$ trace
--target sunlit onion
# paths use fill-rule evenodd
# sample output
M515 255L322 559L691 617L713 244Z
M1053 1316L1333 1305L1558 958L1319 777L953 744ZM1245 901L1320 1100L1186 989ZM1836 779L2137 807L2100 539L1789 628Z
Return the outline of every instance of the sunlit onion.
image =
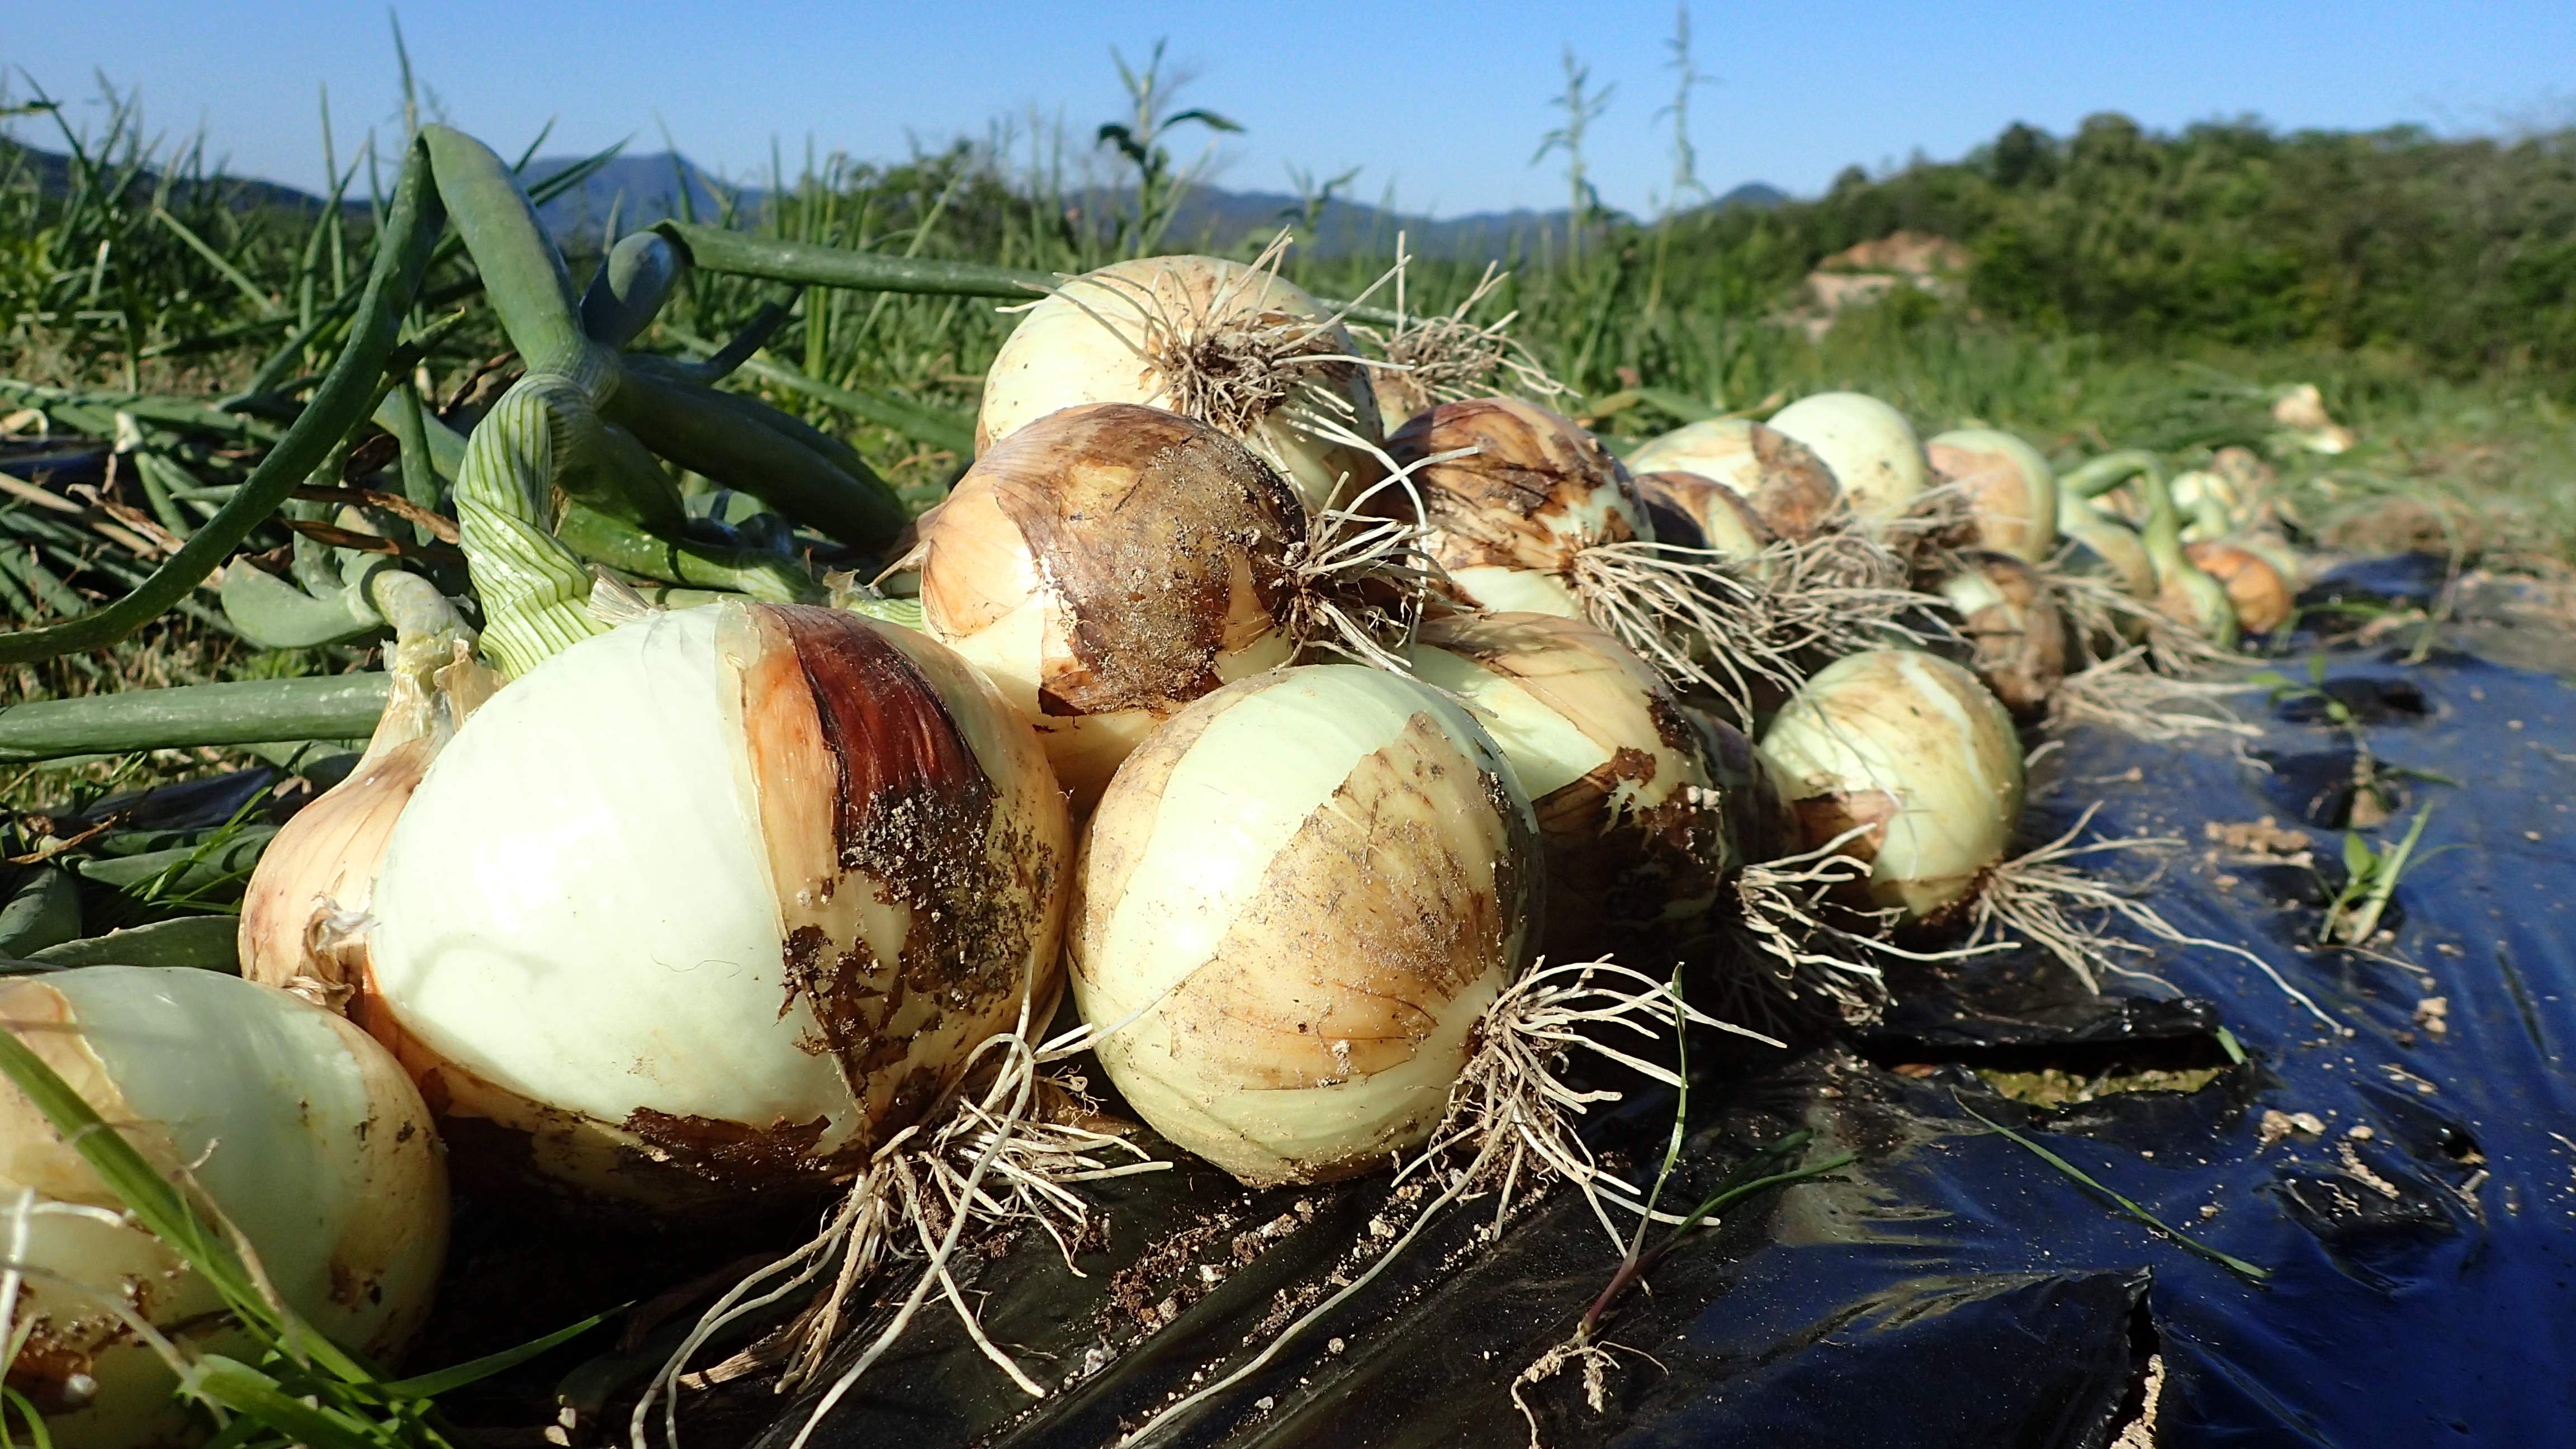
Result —
M245 1241L284 1305L335 1342L384 1362L394 1358L425 1320L446 1247L449 1203L445 1170L423 1101L390 1055L348 1022L281 991L210 972L97 965L0 983L0 1021L168 1178L186 1175ZM252 1341L223 1314L220 1295L149 1232L125 1217L125 1203L15 1086L0 1080L0 1202L11 1234L26 1232L9 1257L38 1270L21 1283L11 1330L29 1334L10 1364L8 1386L37 1405L57 1447L88 1449L185 1442L195 1437L172 1394L176 1379L163 1360L99 1306L101 1296L131 1310L187 1351L249 1357ZM28 1428L12 1409L10 1433L24 1444Z
M1928 468L1921 443L1905 415L1876 398L1853 392L1826 392L1803 398L1770 417L1768 426L1811 449L1832 473L1854 515L1865 524L1882 524L1904 514L1927 485Z
M1446 617L1427 625L1412 660L1416 678L1467 700L1510 762L1535 810L1547 865L1545 955L1557 961L1590 959L1606 952L1638 965L1710 910L1728 867L1722 800L1699 734L1669 685L1617 640L1580 622L1533 614Z
M1781 711L1761 740L1761 750L1800 817L1806 847L1819 849L1850 830L1862 828L1840 851L1871 866L1865 890L1869 904L1919 918L1938 917L1973 895L1987 873L2003 861L2023 804L2023 756L2006 709L1966 669L1928 653L1887 649L1846 657L1816 674Z
M1745 499L1731 488L1695 473L1672 470L1638 474L1634 480L1658 542L1707 549L1729 559L1754 560L1775 535Z
M1086 809L1125 757L1161 720L1225 682L1287 663L1293 657L1291 552L1305 543L1306 515L1293 490L1247 449L1208 424L1128 403L1065 409L1021 428L984 455L920 527L920 592L927 629L983 672L1034 726L1060 781Z
M442 1120L460 1176L499 1188L532 1183L575 1206L737 1204L771 1188L794 1194L837 1177L936 1103L976 1044L1013 1024L1025 996L1046 1010L1066 890L1071 838L1063 801L1031 729L967 663L922 633L820 608L728 603L644 617L568 648L514 682L473 717L433 765L396 825L376 887L366 975L352 1014L395 1049Z
M1388 441L1388 452L1399 466L1406 466L1426 509L1430 552L1470 601L1489 609L1585 617L1576 574L1586 550L1650 538L1638 494L1626 469L1587 432L1556 413L1516 399L1491 398L1441 404L1413 418ZM1393 488L1381 491L1377 507L1392 511L1405 503ZM1475 453L1425 465L1424 460L1471 448Z
M2057 545L2057 489L2053 471L2039 452L2017 436L1998 429L1958 429L1929 438L1924 449L1935 476L1959 490L1971 522L1966 544L2036 564L2048 560Z
M1842 491L1831 469L1813 450L1774 428L1744 419L1713 419L1687 425L1645 443L1626 461L1638 477L1657 472L1686 472L1724 487L1746 502L1770 534L1792 540L1812 538L1837 509Z
M979 455L1026 425L1066 407L1106 401L1148 405L1200 418L1241 440L1283 473L1310 507L1319 508L1376 480L1383 472L1371 449L1330 436L1343 431L1373 446L1382 438L1376 397L1347 330L1310 295L1267 269L1211 257L1180 255L1117 262L1071 280L1030 308L988 369L975 435Z
M1226 686L1183 709L1122 765L1089 824L1066 964L1083 1020L1108 1033L1096 1054L1123 1096L1161 1134L1248 1182L1317 1181L1366 1171L1425 1140L1471 1052L1474 1023L1527 962L1536 942L1542 867L1529 802L1494 743L1460 705L1405 677L1353 665L1288 668Z
M1971 669L2013 713L2027 717L2042 713L2067 670L2067 643L2062 618L2036 568L2009 554L1971 550L1957 554L1959 567L1940 583L1940 592L1960 618L1959 631L1972 647Z

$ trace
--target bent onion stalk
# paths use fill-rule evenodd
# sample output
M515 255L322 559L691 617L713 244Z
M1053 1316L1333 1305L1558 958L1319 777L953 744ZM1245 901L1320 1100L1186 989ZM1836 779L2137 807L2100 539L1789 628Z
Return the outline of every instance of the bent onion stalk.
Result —
M375 1359L395 1356L426 1319L446 1246L449 1199L440 1149L421 1098L388 1053L350 1024L278 990L209 972L99 965L0 983L0 1024L178 1191L204 1226L224 1233L234 1262L285 1322ZM185 1441L189 1428L172 1393L181 1369L206 1354L254 1356L258 1337L226 1315L226 1268L203 1270L129 1216L117 1189L24 1091L0 1081L0 1235L7 1239L0 1289L0 1320L9 1326L11 1398L42 1411L53 1443L71 1449Z
M1384 437L1367 369L1340 317L1276 273L1288 237L1283 233L1252 265L1201 256L1170 256L1119 262L1068 280L1029 308L989 368L975 432L979 456L1029 423L1065 407L1104 401L1151 405L1197 418L1239 439L1281 472L1310 507L1321 509L1348 498L1380 477L1374 446Z
M454 1165L470 1181L534 1189L582 1209L635 1204L682 1211L809 1193L863 1168L877 1148L939 1101L976 1045L1010 1023L1024 994L1049 1001L1072 842L1061 796L1029 727L970 666L924 634L821 608L729 602L641 618L561 652L499 693L458 732L401 812L378 878L353 1015L394 1049L450 1124Z

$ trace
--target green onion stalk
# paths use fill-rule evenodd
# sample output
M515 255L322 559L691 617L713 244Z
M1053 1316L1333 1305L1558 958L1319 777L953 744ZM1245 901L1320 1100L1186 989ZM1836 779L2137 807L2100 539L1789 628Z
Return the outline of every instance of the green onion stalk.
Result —
M2161 462L2153 453L2131 449L2103 455L2060 479L2063 491L2088 501L2136 479L2147 513L2138 537L2155 571L2158 585L2157 608L2166 616L2223 651L2233 651L2238 637L2238 618L2224 586L2190 561L2183 548L2181 511L2174 504Z

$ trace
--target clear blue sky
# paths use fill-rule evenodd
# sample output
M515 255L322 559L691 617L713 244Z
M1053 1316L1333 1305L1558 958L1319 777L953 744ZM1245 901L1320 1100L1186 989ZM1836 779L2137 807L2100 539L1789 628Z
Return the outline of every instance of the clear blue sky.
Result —
M1616 93L1587 146L1595 181L1608 204L1642 211L1669 188L1672 5L1657 0L1530 4L1315 0L1291 6L930 0L786 4L439 0L401 7L415 67L454 122L513 152L555 118L550 154L595 148L624 137L658 150L662 126L700 164L737 178L765 168L773 143L873 158L985 128L1005 112L1061 117L1080 144L1121 102L1110 46L1137 58L1160 36L1197 79L1182 96L1247 126L1222 146L1221 185L1284 191L1284 162L1328 174L1363 165L1355 194L1441 214L1564 201L1559 160L1528 165L1562 88L1560 53L1569 44ZM1818 3L1694 6L1697 59L1716 80L1691 101L1702 179L1716 191L1753 178L1812 194L1845 165L1889 166L1915 150L1952 157L2018 118L2064 134L2086 113L2116 108L2156 128L2252 112L2283 126L2373 127L2403 120L2460 133L2576 119L2576 3L2291 3L1875 5ZM0 0L0 53L13 99L25 98L24 71L58 97L90 101L93 71L142 90L150 123L173 134L201 127L235 172L314 187L321 179L317 89L326 81L344 155L371 125L389 136L400 111L385 9L276 0ZM44 127L19 121L13 134L42 142Z

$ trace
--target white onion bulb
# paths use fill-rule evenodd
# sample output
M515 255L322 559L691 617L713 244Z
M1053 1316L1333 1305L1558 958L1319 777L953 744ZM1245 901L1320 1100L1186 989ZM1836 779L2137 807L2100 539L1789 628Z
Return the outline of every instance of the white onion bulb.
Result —
M1242 445L1207 424L1150 407L1101 404L1063 410L1023 427L985 454L920 526L920 591L926 628L984 673L1031 723L1078 812L1095 801L1119 763L1161 720L1222 683L1287 663L1293 657L1291 554L1303 544L1307 517L1293 490Z
M1770 417L1768 426L1810 448L1832 472L1855 516L1865 524L1883 523L1903 515L1926 486L1929 472L1923 448L1910 422L1893 407L1873 397L1853 392L1827 392L1803 398Z
M1332 440L1327 433L1344 429L1374 447L1382 437L1377 399L1350 335L1311 295L1267 270L1212 257L1180 255L1117 262L1071 280L1030 309L999 351L987 374L975 435L979 455L1019 429L1062 408L1103 401L1148 405L1197 417L1238 438L1284 474L1310 507L1321 508L1374 482L1384 471L1369 448Z
M1868 827L1840 850L1871 865L1866 891L1870 904L1921 918L1938 916L1974 894L1989 871L2002 862L2024 802L2023 756L2005 708L1965 669L1932 655L1908 650L1880 650L1844 657L1813 676L1777 715L1760 746L1800 818L1807 847L1817 849L1853 827Z
M300 1318L338 1343L381 1361L396 1356L425 1319L447 1247L448 1181L426 1106L393 1058L349 1022L272 987L196 970L97 966L0 982L0 1020L165 1175L187 1174L248 1243L280 1299ZM70 1282L94 1286L190 1350L247 1356L253 1343L223 1316L220 1295L147 1230L121 1219L125 1204L12 1083L0 1083L0 1231L19 1231L18 1205L32 1192L20 1261L55 1274L24 1279L12 1328L32 1329L10 1367L9 1385L33 1399L62 1449L182 1442L190 1435L166 1364Z
M1411 659L1416 678L1468 701L1515 771L1535 810L1546 860L1545 956L1554 961L1586 960L1608 952L1636 965L1710 910L1729 869L1721 799L1700 736L1669 685L1615 638L1579 622L1534 613L1444 617L1427 624Z
M1842 492L1831 469L1810 448L1771 427L1744 419L1712 419L1689 424L1649 441L1627 459L1627 466L1640 477L1658 472L1691 474L1723 487L1745 501L1771 534L1800 541L1812 537L1832 516Z
M532 1183L574 1204L721 1205L773 1187L795 1193L835 1178L936 1102L975 1045L1013 1024L1026 993L1046 1012L1071 858L1063 798L1029 727L972 668L925 634L822 608L730 603L647 616L566 649L516 681L475 714L431 768L395 827L376 890L366 985L352 1012L396 1050L441 1118L461 1175L479 1183Z
M1089 824L1066 965L1084 1021L1107 1032L1096 1053L1121 1094L1159 1133L1248 1182L1317 1181L1366 1171L1427 1140L1472 1049L1474 1023L1530 959L1542 886L1531 806L1496 745L1461 707L1412 679L1356 665L1292 667L1226 686L1180 712L1123 764Z
M1425 503L1429 550L1469 601L1487 609L1584 617L1575 586L1576 560L1586 548L1652 538L1637 491L1626 469L1586 431L1556 413L1516 399L1488 398L1441 404L1410 419L1387 443L1389 455L1400 467L1469 447L1476 453L1416 468L1408 475ZM1383 489L1372 506L1387 513L1409 506L1395 488Z
M1926 442L1925 451L1934 474L1960 490L1973 523L1973 534L1961 542L2036 564L2049 559L2057 543L2057 489L2053 470L2035 448L2013 434L1993 429L1959 429L1937 435Z

